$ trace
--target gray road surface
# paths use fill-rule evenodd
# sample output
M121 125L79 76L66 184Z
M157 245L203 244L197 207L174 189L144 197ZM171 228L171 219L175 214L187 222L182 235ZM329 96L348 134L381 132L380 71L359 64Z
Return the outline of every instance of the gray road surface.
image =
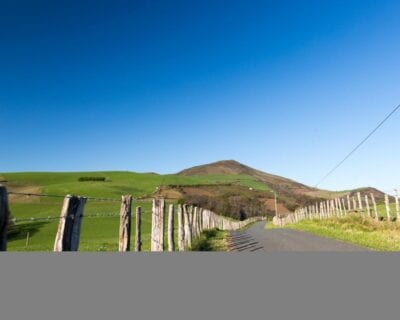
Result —
M246 252L344 252L367 251L369 249L335 240L312 235L308 233L289 229L280 229L264 230L265 222L259 222L254 224L246 230L242 231L234 231L230 233L229 240L231 251Z

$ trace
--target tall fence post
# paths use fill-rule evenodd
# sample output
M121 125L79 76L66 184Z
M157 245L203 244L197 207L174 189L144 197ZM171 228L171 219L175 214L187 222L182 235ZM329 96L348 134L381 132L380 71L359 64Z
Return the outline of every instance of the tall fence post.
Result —
M183 206L184 218L184 228L185 242L189 249L192 245L192 232L190 215L189 213L186 205Z
M376 220L379 220L379 216L377 208L377 206L374 194L372 193L370 194L374 209L375 217Z
M151 245L151 251L158 252L162 252L164 249L164 226L165 204L165 199L153 199L152 214L152 222Z
M126 196L122 196L121 202L120 217L119 241L119 252L126 252L130 251L131 233L131 212L132 200L132 196L128 195L124 195Z
M365 200L367 213L368 217L371 217L371 213L369 201L368 195L365 195Z
M200 235L197 233L198 231L197 225L198 221L198 208L197 206L193 208L192 223L192 234L194 238L196 238Z
M357 192L358 202L359 206L359 210L361 210L362 212L363 208L361 194L360 192Z
M203 231L203 223L204 209L202 208L200 208L199 215L199 233L201 234Z
M180 252L185 251L185 235L184 222L183 209L182 204L179 204L178 207L178 248Z
M395 198L396 210L396 221L399 222L400 222L400 207L399 198L399 194L397 189L394 190L395 194Z
M0 251L6 251L7 249L7 232L9 217L8 195L7 192L6 188L4 186L0 185Z
M387 218L390 223L391 220L391 210L390 206L389 195L387 194L385 194L385 202L386 208Z
M77 251L79 247L80 233L81 224L85 206L87 199L83 197L79 197L75 196L67 195L64 199L63 207L61 212L59 224L54 246L54 252L73 251Z
M347 216L347 211L345 202L346 202L344 198L341 199L344 213L344 216Z
M347 198L347 203L348 207L347 209L350 213L351 209L351 205L350 196L348 193Z
M173 252L175 250L174 233L174 205L172 204L169 205L168 222L168 250L169 252Z
M142 244L141 239L141 221L142 211L141 207L137 207L136 209L136 213L135 232L135 251L140 253Z

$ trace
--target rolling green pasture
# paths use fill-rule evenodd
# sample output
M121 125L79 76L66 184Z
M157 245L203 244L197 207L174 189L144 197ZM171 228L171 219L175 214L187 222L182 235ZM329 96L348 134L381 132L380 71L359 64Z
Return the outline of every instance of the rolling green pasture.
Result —
M225 184L230 183L253 188L259 190L267 190L266 186L252 177L244 175L230 175L186 176L146 174L127 172L79 172L75 173L6 173L0 174L0 180L4 181L9 190L13 190L21 192L62 195L72 194L90 197L119 199L122 194L130 194L137 198L150 195L161 185L184 185ZM18 222L18 219L24 219L50 217L59 217L61 209L63 198L43 198L24 196L10 196L10 208L12 217L17 219L16 225L11 227L9 234L8 251L52 251L59 220L34 220L27 222ZM85 215L82 224L80 251L117 251L118 245L119 219L119 203L88 200L85 209ZM143 250L148 251L150 247L151 213L151 202L147 201L133 202L133 213L136 206L141 206L143 211L142 222L142 234ZM105 177L107 181L77 181L82 177ZM90 217L88 216L110 214L115 217ZM29 243L26 247L26 240L29 231ZM132 230L132 241L134 237L134 230ZM134 227L134 218L132 223Z

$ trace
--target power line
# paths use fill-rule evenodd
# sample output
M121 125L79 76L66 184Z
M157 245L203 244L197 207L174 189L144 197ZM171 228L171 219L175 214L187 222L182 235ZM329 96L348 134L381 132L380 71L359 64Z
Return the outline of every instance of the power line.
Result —
M348 154L345 158L341 161L331 170L314 186L317 187L324 181L334 172L349 158L378 130L399 108L400 110L400 104L392 110L375 128Z

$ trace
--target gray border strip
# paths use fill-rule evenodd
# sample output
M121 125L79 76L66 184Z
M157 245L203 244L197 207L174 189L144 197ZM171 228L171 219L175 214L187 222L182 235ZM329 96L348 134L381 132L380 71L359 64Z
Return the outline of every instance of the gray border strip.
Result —
M8 320L39 319L43 320L84 319L138 319L142 320L151 319L219 319L285 319L336 319L352 320L359 319L399 319L400 277L400 254L362 253L291 253L263 254L196 253L166 254L70 253L66 254L36 253L1 253L0 258L0 318Z

